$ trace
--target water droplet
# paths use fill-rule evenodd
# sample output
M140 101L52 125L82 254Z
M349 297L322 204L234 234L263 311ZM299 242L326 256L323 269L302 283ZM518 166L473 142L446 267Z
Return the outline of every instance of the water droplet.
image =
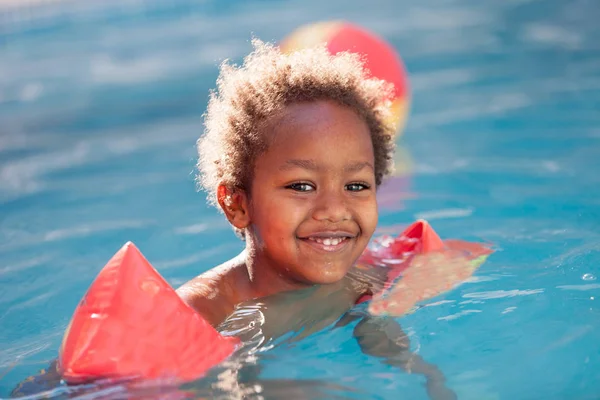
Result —
M591 281L596 280L596 278L593 274L587 273L582 276L583 281L584 280L587 281Z

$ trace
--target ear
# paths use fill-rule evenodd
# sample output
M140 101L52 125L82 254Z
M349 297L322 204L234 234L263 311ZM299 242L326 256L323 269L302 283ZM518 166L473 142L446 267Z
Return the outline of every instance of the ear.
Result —
M233 190L225 185L224 184L220 184L217 189L217 198L218 202L229 222L235 227L242 230L250 224L250 217L248 211L248 198L245 192L241 189Z

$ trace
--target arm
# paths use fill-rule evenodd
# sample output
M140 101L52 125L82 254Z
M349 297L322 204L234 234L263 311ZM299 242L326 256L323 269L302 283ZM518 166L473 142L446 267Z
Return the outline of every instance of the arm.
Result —
M176 292L183 301L191 307L205 319L214 327L223 321L228 314L233 310L233 305L224 296L220 295L220 290L216 285L212 285L200 277L197 277L178 288Z
M456 399L456 395L445 385L445 378L442 372L434 365L427 362L417 354L411 352L409 339L400 326L394 319L382 317L388 315L399 317L408 312L421 301L434 297L453 288L466 280L485 259L485 257L471 258L451 253L418 255L404 272L400 281L395 283L383 293L377 293L378 284L386 279L381 270L369 270L364 268L353 271L354 280L364 282L374 282L371 287L376 294L370 303L367 315L349 312L335 326L342 326L361 318L354 330L354 335L364 353L381 359L386 364L395 366L409 373L422 374L426 379L426 388L430 398L434 400Z
M379 358L386 364L398 367L405 372L420 374L426 378L425 386L429 397L433 400L453 400L457 398L455 393L445 385L446 379L438 367L425 361L420 355L410 351L410 339L394 319L368 316L360 321L354 329L354 335L363 353Z

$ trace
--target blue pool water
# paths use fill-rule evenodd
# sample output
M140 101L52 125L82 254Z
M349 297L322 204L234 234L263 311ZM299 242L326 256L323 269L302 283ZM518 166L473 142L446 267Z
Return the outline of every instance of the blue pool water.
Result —
M413 98L411 116L401 142L400 174L382 191L380 231L392 232L417 218L427 218L442 237L492 241L498 249L470 281L400 320L416 352L442 370L460 399L592 399L600 398L600 99L600 8L593 0L516 0L370 1L366 11L362 1L218 1L186 1L70 2L65 6L0 11L0 397L7 397L14 385L52 360L74 307L104 263L128 240L134 241L156 268L175 286L236 254L242 246L219 214L208 206L194 185L195 141L201 131L208 90L214 86L218 63L225 58L239 59L250 50L250 36L276 42L300 24L323 19L344 18L361 24L385 37L400 51L410 73ZM265 388L277 381L306 399L322 383L343 385L337 395L359 398L426 398L421 376L405 374L361 353L348 327L320 332L300 342L275 348L261 363L260 379ZM291 398L274 389L273 396Z

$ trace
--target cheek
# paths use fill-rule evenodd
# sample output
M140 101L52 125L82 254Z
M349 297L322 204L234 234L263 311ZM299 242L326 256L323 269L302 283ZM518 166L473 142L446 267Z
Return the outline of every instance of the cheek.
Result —
M280 240L293 235L303 218L304 212L302 205L283 196L279 193L264 191L262 195L254 196L250 212L251 223L257 229L262 237L266 240Z
M363 210L363 223L365 231L369 236L373 234L376 228L378 221L378 209L376 201L372 201L364 205Z

